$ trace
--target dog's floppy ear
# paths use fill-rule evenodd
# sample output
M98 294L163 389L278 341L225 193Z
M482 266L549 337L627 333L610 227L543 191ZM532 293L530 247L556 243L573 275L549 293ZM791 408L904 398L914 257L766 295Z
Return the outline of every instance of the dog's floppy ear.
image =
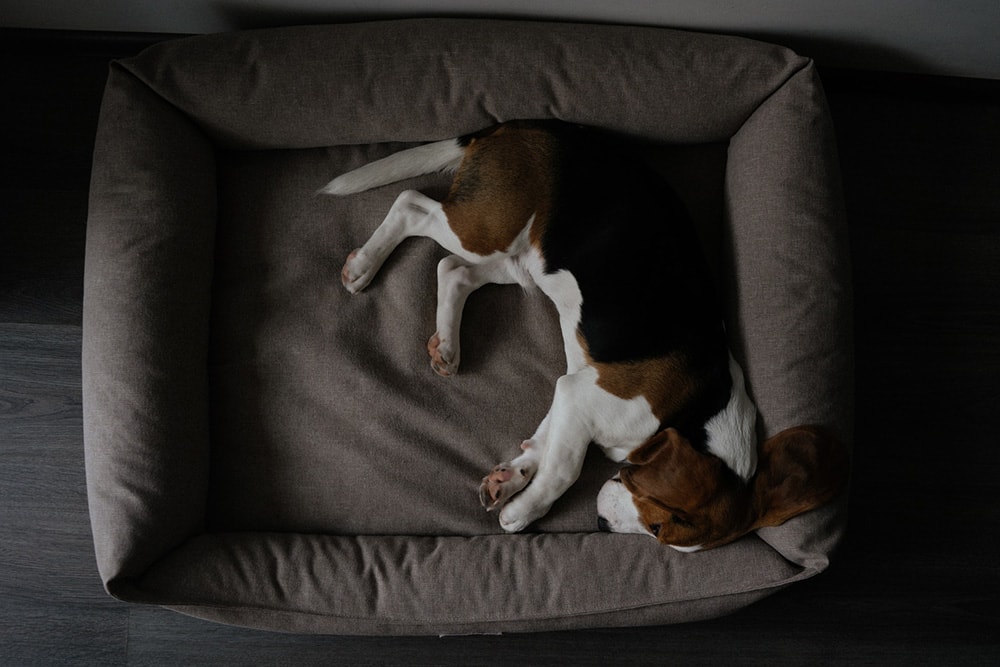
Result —
M656 457L660 449L667 445L674 447L685 445L682 436L674 428L667 428L658 432L652 436L644 443L630 453L627 458L630 463L637 465L643 465L648 463Z
M622 469L619 474L626 487L633 495L676 513L693 512L704 508L710 499L730 488L728 470L722 460L715 456L696 451L689 441L674 428L667 428L654 435L627 458L633 465Z
M845 446L827 430L814 426L798 426L786 430L765 441L761 447L757 473L754 479L754 503L757 516L752 528L779 525L793 517L818 507L834 499L845 486L849 475L849 458Z

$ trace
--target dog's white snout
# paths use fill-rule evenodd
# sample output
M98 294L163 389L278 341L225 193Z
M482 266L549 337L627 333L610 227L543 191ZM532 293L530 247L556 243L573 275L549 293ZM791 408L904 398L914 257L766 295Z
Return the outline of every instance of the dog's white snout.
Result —
M616 475L603 485L598 495L597 502L598 523L602 530L619 533L650 534L640 520L638 510L633 501L632 496L621 480L620 475Z

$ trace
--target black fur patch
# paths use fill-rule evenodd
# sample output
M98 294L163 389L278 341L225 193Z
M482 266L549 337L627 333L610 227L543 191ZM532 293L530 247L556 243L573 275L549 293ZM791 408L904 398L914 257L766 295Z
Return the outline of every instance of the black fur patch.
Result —
M570 271L578 282L583 298L581 329L595 361L632 361L662 356L683 348L701 348L708 344L717 351L722 324L713 282L689 213L671 187L649 167L612 144L599 133L569 126L556 133L560 137L553 210L542 240L547 272Z
M558 140L553 208L542 241L547 273L568 270L576 278L583 298L580 329L595 362L628 362L680 354L691 372L708 379L709 390L671 423L690 439L704 442L704 423L727 404L731 387L726 337L713 279L688 211L668 183L641 160L599 132L569 125L547 125Z

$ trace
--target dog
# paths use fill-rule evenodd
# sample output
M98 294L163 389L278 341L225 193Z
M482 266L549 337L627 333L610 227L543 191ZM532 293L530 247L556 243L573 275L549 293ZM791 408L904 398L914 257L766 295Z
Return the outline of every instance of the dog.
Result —
M599 528L610 531L647 534L681 552L721 546L761 526L775 525L829 501L839 490L845 470L841 447L825 430L810 426L792 428L764 442L758 459L755 406L748 395L741 367L731 353L712 278L691 219L678 196L656 172L602 131L557 121L510 121L455 139L433 142L393 154L335 178L320 193L343 196L441 170L455 174L447 196L440 202L412 190L403 191L367 242L348 256L340 277L349 293L362 292L397 245L409 236L429 237L451 253L438 264L436 331L426 344L433 370L443 377L457 373L460 363L459 324L469 294L488 282L538 288L554 302L559 318L568 370L557 380L549 413L513 459L496 466L480 483L480 501L490 511L498 511L501 529L518 533L540 518L578 478L589 443L596 442L613 461L631 463L603 486L597 498Z

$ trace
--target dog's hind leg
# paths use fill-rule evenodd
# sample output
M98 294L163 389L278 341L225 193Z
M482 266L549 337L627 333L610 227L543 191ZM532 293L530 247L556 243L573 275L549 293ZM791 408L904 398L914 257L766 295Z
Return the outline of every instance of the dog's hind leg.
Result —
M471 293L486 284L511 284L519 282L512 259L507 257L478 263L470 263L454 254L439 261L437 270L438 282L438 298L436 320L437 330L427 344L432 369L440 375L449 376L457 372L460 359L460 323L466 300Z
M444 217L440 203L415 191L407 190L399 195L383 221L362 247L353 251L348 257L342 270L342 281L346 289L352 293L357 293L368 285L385 260L402 241L411 236L426 235L426 230Z
M342 270L342 281L348 292L357 293L366 287L395 248L405 239L414 236L430 237L446 249L474 262L482 257L466 251L449 225L441 203L413 190L406 190L398 196L383 221L364 245L350 254Z

